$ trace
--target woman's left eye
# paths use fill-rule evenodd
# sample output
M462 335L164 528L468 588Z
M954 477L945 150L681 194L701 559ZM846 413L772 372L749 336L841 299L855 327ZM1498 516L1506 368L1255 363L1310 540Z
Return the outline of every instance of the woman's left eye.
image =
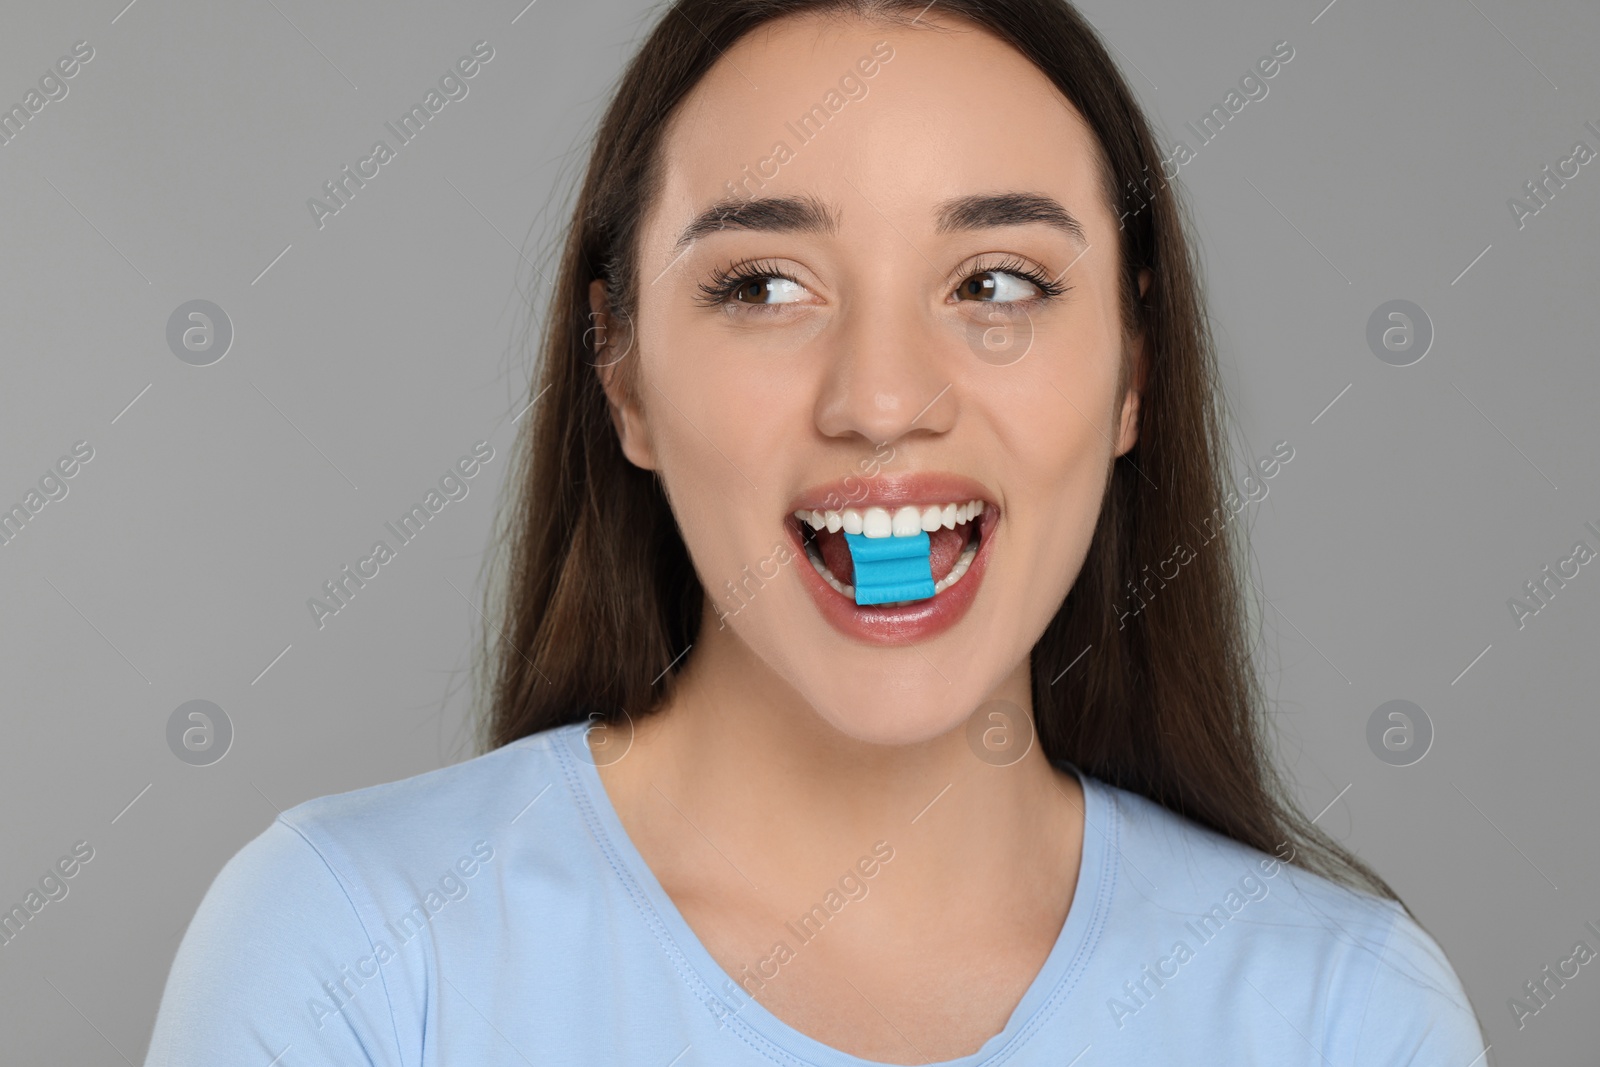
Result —
M965 300L1008 303L1026 300L1041 293L1040 287L1026 277L1006 271L986 270L970 276L963 281L957 290L959 298Z

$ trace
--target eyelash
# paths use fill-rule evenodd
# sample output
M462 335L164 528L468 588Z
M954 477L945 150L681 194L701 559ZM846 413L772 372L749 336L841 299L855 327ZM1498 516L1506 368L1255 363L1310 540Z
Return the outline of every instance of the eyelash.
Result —
M724 304L740 289L751 282L777 278L799 285L804 284L768 260L740 260L728 266L717 268L710 279L698 285L700 296L695 300L700 306L713 307ZM1006 273L1026 280L1041 292L1039 296L1019 301L994 302L1014 305L1045 302L1063 294L1072 288L1046 276L1043 271L1029 265L1015 256L1008 256L995 263L978 265L962 277L963 282L976 275L988 273ZM746 307L748 312L763 307L778 308L784 305L756 305Z
M727 302L735 292L750 282L774 278L780 278L798 285L799 281L769 261L759 260L740 260L726 267L718 267L710 279L697 286L702 295L695 301L701 306L714 307Z
M1027 280L1040 291L1041 296L1022 301L1010 301L1005 303L1022 304L1036 302L1042 303L1061 295L1072 288L1049 277L1040 269L1032 266L1013 255L989 265L980 265L963 277L962 282L976 274L991 273L1007 273Z

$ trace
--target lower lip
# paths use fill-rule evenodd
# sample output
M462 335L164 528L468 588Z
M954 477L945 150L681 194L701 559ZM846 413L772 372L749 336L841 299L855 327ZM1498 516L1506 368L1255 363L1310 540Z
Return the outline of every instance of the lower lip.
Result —
M806 557L804 541L797 519L786 523L790 537L801 557L798 568L802 581L824 618L841 634L864 643L886 646L907 645L932 638L953 627L966 613L974 600L985 572L994 526L1000 516L993 505L987 504L979 519L979 546L967 571L956 583L930 599L898 607L861 606L826 583Z

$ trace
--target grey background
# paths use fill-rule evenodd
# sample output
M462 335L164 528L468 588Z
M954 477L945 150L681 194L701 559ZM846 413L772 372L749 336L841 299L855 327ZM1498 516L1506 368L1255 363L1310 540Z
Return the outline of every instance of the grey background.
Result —
M10 3L0 20L0 103L12 104L80 38L96 55L0 155L0 505L12 503L81 438L96 455L0 555L0 902L9 908L79 839L96 855L0 956L4 1063L115 1064L143 1057L162 983L184 926L219 866L282 809L308 798L414 774L465 757L480 567L530 369L517 343L608 87L660 7L629 0L325 5L293 0ZM1600 1027L1600 965L1591 965L1520 1031L1506 1001L1600 922L1600 853L1594 828L1600 567L1589 566L1519 631L1506 601L1600 522L1596 429L1600 162L1590 163L1520 232L1505 202L1600 123L1600 7L1578 1L1519 6L1503 0L1084 3L1167 136L1181 136L1281 39L1296 56L1177 178L1193 211L1240 455L1238 469L1286 439L1296 452L1249 514L1266 675L1280 747L1304 808L1388 877L1452 956L1502 1064L1593 1064ZM480 438L497 458L321 632L304 604ZM319 232L304 205L481 38L496 55L443 112ZM1419 303L1437 331L1427 358L1403 369L1380 362L1364 342L1368 314L1392 298ZM193 298L217 302L235 326L231 352L209 368L180 363L164 341L168 314ZM1434 723L1432 751L1409 768L1382 763L1365 740L1371 711L1394 698L1417 702ZM236 734L222 762L192 767L167 749L168 716L196 698L222 706Z

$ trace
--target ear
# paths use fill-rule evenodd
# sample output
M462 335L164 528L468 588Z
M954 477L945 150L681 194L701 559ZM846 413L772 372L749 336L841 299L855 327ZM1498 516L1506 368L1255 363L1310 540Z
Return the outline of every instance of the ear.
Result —
M1115 454L1119 457L1132 449L1137 442L1139 431L1140 399L1146 387L1149 363L1145 333L1142 326L1129 343L1128 356L1131 362L1130 383L1122 401L1119 437ZM1139 298L1143 299L1152 281L1152 271L1148 268L1142 268L1139 273Z
M616 315L612 313L605 283L598 279L591 282L589 292L591 325L585 332L585 340L594 354L592 361L607 399L610 416L624 454L634 465L647 470L656 470L654 450L643 408L636 398L632 387L640 368L624 368L633 340L630 330L624 328Z

